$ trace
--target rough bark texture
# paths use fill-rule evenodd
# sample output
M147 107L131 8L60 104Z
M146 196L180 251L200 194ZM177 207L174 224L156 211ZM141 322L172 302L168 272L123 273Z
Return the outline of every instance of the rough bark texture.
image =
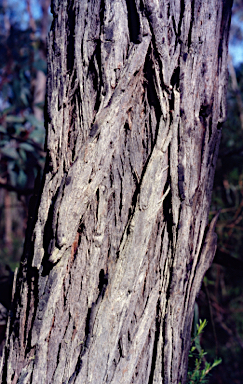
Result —
M87 383L141 384L185 382L194 304L203 277L212 261L216 247L215 218L207 228L210 200L222 123L225 118L225 99L227 79L227 49L231 4L230 0L141 0L52 0L52 10L54 18L48 40L47 125L47 161L37 217L30 220L21 267L18 275L2 370L2 383Z

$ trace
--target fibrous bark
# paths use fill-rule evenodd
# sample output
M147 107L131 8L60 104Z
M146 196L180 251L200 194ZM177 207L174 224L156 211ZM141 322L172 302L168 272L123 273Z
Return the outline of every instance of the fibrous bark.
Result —
M37 217L30 220L22 262L17 281L2 371L2 383L174 383L185 382L194 304L203 276L213 260L216 244L215 217L207 228L209 206L222 123L225 118L225 102L227 78L227 48L231 1L123 0L58 0L52 0L53 23L48 41L47 115L47 161Z

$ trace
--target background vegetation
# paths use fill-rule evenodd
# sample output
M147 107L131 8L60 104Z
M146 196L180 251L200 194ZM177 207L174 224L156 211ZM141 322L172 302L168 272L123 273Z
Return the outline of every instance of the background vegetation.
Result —
M5 297L10 297L12 272L19 262L21 256L26 226L29 200L34 188L34 180L43 170L45 154L44 149L45 132L43 115L46 68L46 55L45 38L51 22L51 16L49 12L49 0L33 1L28 0L21 2L10 0L1 0L0 5L0 302L9 307ZM222 362L210 372L209 383L243 383L243 253L243 177L243 60L240 56L243 51L243 34L241 25L243 17L243 0L236 0L234 6L231 36L231 44L235 66L229 61L230 77L228 91L228 119L224 125L212 200L211 217L220 209L221 211L217 225L218 241L218 250L215 258L215 262L207 273L195 308L195 324L200 319L206 319L208 324L204 332L197 337L198 342L208 354L201 356L202 365L209 361L212 365L216 358L222 358ZM4 321L1 322L1 306L0 308L0 343L4 333Z

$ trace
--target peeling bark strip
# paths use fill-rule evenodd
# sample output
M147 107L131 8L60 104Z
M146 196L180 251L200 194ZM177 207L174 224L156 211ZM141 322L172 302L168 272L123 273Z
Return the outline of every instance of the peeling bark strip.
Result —
M227 49L231 1L167 0L52 0L53 23L48 41L47 116L47 159L40 201L32 202L39 208L27 231L25 249L14 292L13 309L2 365L1 383L73 383L87 384L116 383L185 383L194 303L204 275L212 261L216 246L215 217L207 230L209 207L222 123L225 118L225 103L227 79Z

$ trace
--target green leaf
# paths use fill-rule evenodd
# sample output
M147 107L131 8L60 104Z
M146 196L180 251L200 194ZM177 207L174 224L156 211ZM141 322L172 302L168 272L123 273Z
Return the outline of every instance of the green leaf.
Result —
M2 148L1 147L0 151L3 155L12 159L18 159L19 156L18 153L15 148L11 147L8 147L6 146Z
M40 108L42 111L44 108L44 100L43 102L39 102L34 104L34 106Z
M13 115L9 115L7 116L6 116L5 120L7 121L5 122L14 123L23 123L25 120L25 118L23 117Z
M19 154L23 161L26 162L27 158L26 151L24 149L20 148L19 149Z
M29 114L26 116L26 120L30 122L31 124L32 125L36 127L41 128L39 127L43 128L43 122L38 120L33 114Z
M7 147L9 143L9 139L2 139L0 142L0 152L2 147L3 148L6 144Z
M39 70L45 73L46 73L47 67L46 61L42 59L37 59L39 60L36 60L33 66L36 70Z
M200 346L199 336L202 332L208 322L205 320L203 321L200 319L196 327L196 336L192 339L192 343L191 348L189 354L189 360L194 362L194 370L189 369L187 376L187 384L199 384L207 383L208 380L205 378L212 369L216 366L221 363L221 359L215 360L213 364L207 362L204 356L207 354ZM196 353L197 350L200 353Z
M207 325L207 321L205 318L203 322L200 318L199 320L199 326L197 323L197 331L199 336L203 331L203 330L206 326Z
M20 142L19 147L24 150L29 152L33 152L35 149L31 144L24 142L22 143L21 144Z
M17 179L17 184L22 187L24 187L26 184L27 180L27 176L23 170L21 169L19 172Z
M12 170L9 170L10 181L13 186L16 186L17 182L17 180L18 174Z
M12 104L11 106L7 106L9 107L3 109L1 112L1 116L6 116L7 115L14 110L14 106Z
M21 91L20 98L25 106L27 107L29 106L29 102L27 97L29 93L28 90L24 89Z
M0 125L0 131L1 133L5 133L6 135L6 130L4 126Z
M44 145L46 131L45 130L43 124L41 125L43 126L37 127L30 133L29 138L33 140L36 143L41 145L42 148Z
M216 360L215 360L213 364L212 365L211 369L222 363L222 359L220 358Z

